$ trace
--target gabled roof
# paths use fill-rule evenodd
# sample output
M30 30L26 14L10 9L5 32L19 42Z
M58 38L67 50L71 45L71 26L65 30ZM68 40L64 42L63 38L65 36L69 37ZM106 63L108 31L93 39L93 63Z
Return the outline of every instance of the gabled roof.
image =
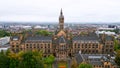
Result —
M64 30L60 30L57 35L58 36L64 36L65 38L66 34Z
M54 42L52 43L56 44L65 43L69 45L70 44L71 44L70 40L66 39L64 36L61 36L56 39L52 41Z
M62 35L59 39L59 43L66 43L66 41L64 37Z
M81 54L77 54L76 56L76 60L78 64L83 62L83 58Z

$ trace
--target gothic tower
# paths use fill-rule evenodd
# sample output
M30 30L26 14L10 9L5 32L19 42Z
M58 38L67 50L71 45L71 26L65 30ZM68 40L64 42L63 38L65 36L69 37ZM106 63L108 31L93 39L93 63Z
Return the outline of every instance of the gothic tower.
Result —
M60 13L59 20L59 29L62 30L64 29L64 16L62 10L62 8Z

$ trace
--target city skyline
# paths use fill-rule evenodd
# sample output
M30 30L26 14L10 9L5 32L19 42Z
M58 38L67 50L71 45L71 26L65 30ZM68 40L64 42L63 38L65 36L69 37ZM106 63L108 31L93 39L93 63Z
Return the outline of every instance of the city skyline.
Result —
M63 9L63 12L66 19L65 18L65 22L84 22L88 23L95 22L105 22L107 23L120 22L120 11L119 7L120 7L119 3L120 1L118 0L98 0L100 1L92 0L74 0L62 0L58 1L54 0L46 1L48 0L34 0L36 1L30 0L16 0L18 1L12 0L6 0L4 1L0 0L0 21L5 22L56 22L58 21L57 17L60 15L58 15L61 8Z

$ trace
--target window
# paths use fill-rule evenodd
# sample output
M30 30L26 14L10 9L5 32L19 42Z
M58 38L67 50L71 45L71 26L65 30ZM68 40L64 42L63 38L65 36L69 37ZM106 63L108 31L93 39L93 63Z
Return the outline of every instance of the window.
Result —
M98 53L98 50L96 50L96 53Z
M50 50L48 50L48 53L50 53Z
M40 44L41 46L41 48L43 48L42 44Z
M108 48L108 45L106 45L106 48Z
M108 65L108 68L110 68L110 65Z
M87 48L87 44L85 44L85 48Z
M78 44L78 48L80 48L80 44Z
M112 46L114 45L110 45L110 48L114 47Z
M111 45L113 45L113 42L111 42Z
M81 50L82 54L84 51L85 50Z
M84 45L82 43L82 49Z
M93 43L92 48L94 48L94 44Z
M96 48L98 48L98 45L96 43Z
M14 45L12 45L12 48L14 48Z
M20 45L16 45L17 49L19 46Z
M91 48L91 45L89 45L89 48Z
M32 44L30 44L30 48L32 48Z
M37 44L37 48L39 48L39 44Z
M76 42L74 45L75 49L76 47Z
M48 48L50 48L50 44L48 44Z
M29 44L26 44L27 47Z
M89 54L91 51L92 50L89 50Z
M111 52L114 50L110 49L110 53Z
M108 49L106 49L106 52L108 52Z

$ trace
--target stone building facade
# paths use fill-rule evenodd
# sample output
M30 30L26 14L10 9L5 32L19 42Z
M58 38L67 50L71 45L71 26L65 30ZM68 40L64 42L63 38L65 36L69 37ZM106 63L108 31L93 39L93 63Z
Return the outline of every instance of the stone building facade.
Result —
M103 34L104 35L98 36L94 33L91 33L84 35L71 36L69 32L68 31L64 29L64 16L62 10L61 10L59 18L59 28L55 34L56 35L50 36L37 36L33 34L35 32L31 33L33 32L29 33L26 33L25 36L23 36L20 34L17 35L10 38L10 44L11 48L10 46L11 51L16 52L22 51L35 50L42 50L44 54L44 56L48 56L48 55L52 54L57 58L60 60L63 60L70 57L74 57L76 53L77 54L80 50L82 54L113 54L114 45L113 38L112 36L108 36Z

